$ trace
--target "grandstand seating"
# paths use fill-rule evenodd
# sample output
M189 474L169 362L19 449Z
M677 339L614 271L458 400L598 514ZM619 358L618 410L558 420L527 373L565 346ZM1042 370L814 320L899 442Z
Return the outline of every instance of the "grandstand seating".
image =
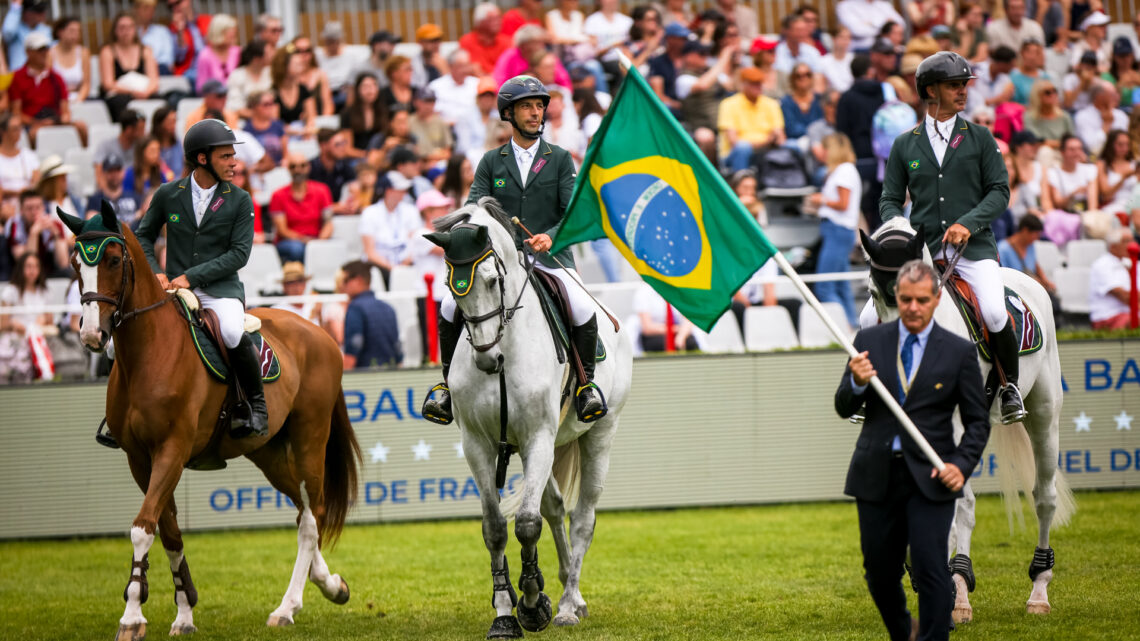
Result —
M784 306L776 305L772 306L751 306L745 310L744 319L744 342L749 351L770 351L778 349L788 349L800 346L800 342L795 330L790 313Z
M254 244L248 262L238 273L239 278L245 286L247 295L266 294L280 291L279 281L282 270L282 265L276 248L270 244Z
M359 232L360 216L345 216L334 216L332 238L345 241L347 248L347 252L345 257L345 261L362 256L363 251Z
M1034 243L1038 263L1045 274L1051 279L1058 268L1062 267L1062 256L1060 250L1055 243L1045 240L1039 240Z
M740 328L733 313L726 311L704 338L703 350L711 353L745 353L745 345Z
M69 180L69 188L78 190L85 197L89 196L96 191L93 151L87 148L81 148L68 149L63 155L65 163L74 166L73 171Z
M62 156L69 150L83 147L78 131L73 126L67 125L60 126L48 126L42 127L37 131L35 143L37 155L43 158L55 154Z
M1067 313L1088 314L1090 307L1089 299L1090 287L1090 267L1074 267L1070 266L1057 269L1054 279L1062 310Z
M1098 258L1107 253L1107 245L1104 240L1094 239L1081 239L1069 242L1066 246L1067 259L1066 263L1069 268L1089 267Z
M114 123L109 124L95 123L88 126L88 149L95 150L103 141L115 138L119 136L121 132L121 125Z
M306 243L304 262L308 273L313 274L312 287L319 291L334 291L334 275L344 263L348 262L347 245L344 240L329 239L325 240L313 240Z
M111 124L111 119L109 111L105 103L100 100L90 100L88 101L79 101L70 103L71 116L73 121L83 122L89 125L98 124Z
M809 305L802 305L799 310L799 335L801 347L825 347L837 341L833 336L817 313ZM835 302L825 302L820 304L831 319L842 329L849 334L853 333L847 323L846 316L841 305Z
M160 108L167 105L166 101L161 99L149 99L141 100L137 99L129 102L127 106L143 115L147 124L147 129L149 131L153 113Z

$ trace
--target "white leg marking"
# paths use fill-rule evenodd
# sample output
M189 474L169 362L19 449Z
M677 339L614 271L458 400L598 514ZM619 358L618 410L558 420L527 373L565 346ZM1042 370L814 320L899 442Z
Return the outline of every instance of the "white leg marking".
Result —
M193 612L183 588L179 574L179 569L184 558L184 551L176 551L166 550L176 592L175 597L178 613L171 627L171 635L191 632L195 627L193 621Z
M1047 614L1052 610L1047 595L1047 587L1051 580L1054 572L1050 569L1044 571L1037 576L1033 583L1033 589L1026 605L1028 614Z
M140 600L141 594L141 583L132 580L127 587L127 601L123 616L120 620L120 624L127 626L146 623L147 621L142 613ZM154 541L155 535L146 533L144 529L137 527L131 527L131 538L133 546L133 560L137 562L142 560L146 555ZM141 576L142 570L134 567L131 576Z
M327 564L322 555L319 549L314 549L313 561L310 568L309 577L312 582L318 586L324 596L332 601L339 593L341 588L342 580L340 576L336 574L331 574Z
M309 500L303 481L300 488L300 496L302 503L302 512L298 528L298 554L288 588L279 607L270 614L268 625L288 625L293 623L293 615L301 609L304 584L315 555L318 539L317 524L309 506Z

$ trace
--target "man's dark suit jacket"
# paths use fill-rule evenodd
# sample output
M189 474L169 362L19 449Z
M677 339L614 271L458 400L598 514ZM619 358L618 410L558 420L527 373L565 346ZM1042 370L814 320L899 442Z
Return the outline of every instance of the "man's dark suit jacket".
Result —
M934 324L909 392L902 407L943 461L955 464L968 480L978 462L988 439L990 424L976 348L971 343ZM854 392L849 366L845 370L835 397L835 409L841 417L850 417L866 402L865 420L851 461L844 492L861 500L882 501L887 496L892 454L892 441L898 434L907 465L922 493L931 501L951 500L961 496L961 492L952 492L936 478L930 478L932 465L886 405L869 385L861 395ZM868 351L870 360L886 388L897 395L900 390L898 366L899 323L894 321L859 331L853 344L858 352ZM964 432L959 445L954 444L952 418L955 407L960 409Z

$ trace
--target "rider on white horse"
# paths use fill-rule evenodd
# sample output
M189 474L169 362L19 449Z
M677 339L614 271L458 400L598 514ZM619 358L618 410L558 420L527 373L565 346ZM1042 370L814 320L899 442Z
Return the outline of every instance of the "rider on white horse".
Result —
M544 114L551 97L541 82L530 76L519 76L506 81L498 91L498 108L501 119L512 124L513 134L509 143L485 153L478 166L467 204L477 204L480 198L490 196L497 200L509 216L516 217L536 234L525 242L538 254L535 268L554 275L562 282L569 298L573 327L570 337L579 354L587 380L580 382L574 396L579 421L588 422L602 418L608 412L604 398L593 383L598 330L593 301L584 289L574 267L572 254L568 249L557 254L557 262L547 253L562 221L573 190L576 174L570 154L563 149L540 139L545 121ZM438 326L444 382L435 386L424 403L422 413L425 418L442 425L453 421L450 392L446 381L461 330L453 291L449 284L441 308L441 318Z
M908 189L913 203L911 225L924 231L926 244L937 259L952 261L955 246L964 245L955 270L973 288L983 321L989 331L992 350L1005 375L1005 384L1000 390L1002 423L1013 423L1025 417L1024 404L1017 388L1019 341L1005 306L1005 297L996 244L991 225L1009 205L1008 177L1002 156L990 131L957 116L965 108L968 81L974 77L966 60L953 52L939 52L921 62L916 75L916 88L929 110L921 125L899 136L894 142L886 168L880 212L883 221L901 215Z

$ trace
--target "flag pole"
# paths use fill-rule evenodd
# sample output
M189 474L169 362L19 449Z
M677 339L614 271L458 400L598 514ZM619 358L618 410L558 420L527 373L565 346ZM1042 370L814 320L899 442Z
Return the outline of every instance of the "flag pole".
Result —
M859 354L849 339L822 307L820 303L788 261L779 251L771 257L784 273L789 278L806 301L822 320L835 339L853 359ZM871 386L903 426L931 463L940 471L946 466L893 396L877 376L873 376L870 381Z

